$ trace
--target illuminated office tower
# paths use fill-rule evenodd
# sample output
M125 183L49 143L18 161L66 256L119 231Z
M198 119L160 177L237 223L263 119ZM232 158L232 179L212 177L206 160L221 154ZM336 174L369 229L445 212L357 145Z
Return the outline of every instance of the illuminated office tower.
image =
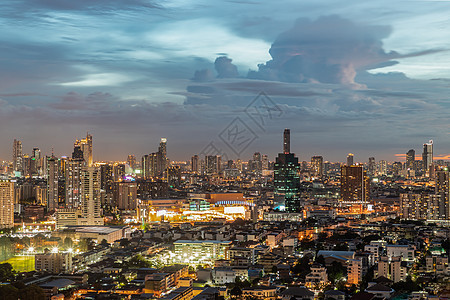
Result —
M14 227L14 183L9 181L5 181L1 180L0 183L0 228L10 228Z
M52 155L47 161L47 169L48 167L47 174L47 207L48 211L53 211L58 208L59 196L59 172L58 159Z
M22 142L18 140L14 139L13 146L13 170L16 172L23 172L22 151Z
M74 144L74 148L78 148L82 153L83 158L87 166L89 166L89 167L93 165L93 153L92 140L92 136L88 133L85 139L77 140Z
M436 175L435 182L436 180L435 191L435 195L440 195L440 199L438 207L438 218L436 219L443 220L450 220L450 195L449 197L450 189L449 172L448 168L444 168L444 169L436 171Z
M377 169L378 175L382 176L387 175L387 161L383 160L380 160L378 164L378 168Z
M191 159L191 170L193 174L200 174L201 164L200 165L200 160L198 155L194 155Z
M347 157L347 166L351 166L354 165L354 154L350 153L349 153Z
M414 149L410 149L406 154L406 161L405 168L411 170L415 170L416 165L415 164L415 151Z
M81 217L79 220L79 225L87 225L91 226L96 225L103 225L104 221L101 215L100 183L100 172L99 168L93 167L83 167L81 173L81 183L82 181L81 190L82 200L81 213Z
M205 164L206 174L209 175L216 175L220 173L221 165L221 156L217 155L212 155L208 156L205 156Z
M341 166L341 201L345 203L349 203L362 204L366 203L369 199L369 179L366 175L364 170L362 166L356 165L351 166Z
M168 164L167 163L167 139L165 138L161 138L161 139L157 154L157 161L156 176L161 177L165 176L167 169Z
M262 154L262 170L268 170L269 168L269 162L268 157L265 153L263 156Z
M114 193L113 200L114 206L121 210L132 210L136 209L137 201L137 183L133 180L128 181L122 181L114 183Z
M31 176L31 157L27 154L26 154L22 156L22 176Z
M253 172L257 175L261 175L262 171L262 161L260 152L255 152L253 156L253 158L251 162L251 168L252 172Z
M375 158L373 157L369 157L368 166L368 175L372 177L376 175L376 165Z
M128 155L127 159L127 163L133 171L134 170L136 169L136 157L133 155Z
M433 162L433 141L431 140L427 143L423 144L423 152L422 156L423 166L423 170L426 176L430 177L430 173Z
M321 156L313 156L311 159L311 168L312 174L313 176L321 178L323 175L323 157Z
M279 153L274 166L274 186L275 208L282 210L284 209L289 212L301 212L301 208L299 188L299 172L300 166L297 158L294 153L290 153L290 129L285 129L283 137L283 153Z
M77 208L81 206L81 171L84 165L84 159L70 159L66 162L65 177L65 186L66 190L65 201L65 208Z
M290 152L290 129L286 129L284 130L283 139L283 153L285 154L289 154Z

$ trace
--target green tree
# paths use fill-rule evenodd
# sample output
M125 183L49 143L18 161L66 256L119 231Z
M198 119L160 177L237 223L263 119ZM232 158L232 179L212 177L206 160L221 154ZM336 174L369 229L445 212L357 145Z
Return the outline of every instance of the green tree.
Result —
M18 289L15 287L9 284L7 285L0 285L0 299L3 300L17 300L18 298Z
M0 264L0 282L10 282L14 280L14 271L12 265L9 263L4 263Z

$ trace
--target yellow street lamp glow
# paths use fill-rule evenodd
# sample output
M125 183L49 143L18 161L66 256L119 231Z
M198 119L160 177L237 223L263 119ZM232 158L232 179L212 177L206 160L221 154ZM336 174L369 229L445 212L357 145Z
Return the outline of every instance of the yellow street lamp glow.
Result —
M56 247L52 248L52 253L58 253L58 249L59 248Z
M71 249L70 247L68 250L69 253L72 253L73 251L72 247Z
M28 252L33 252L34 250L34 248L33 247L29 247L28 250Z

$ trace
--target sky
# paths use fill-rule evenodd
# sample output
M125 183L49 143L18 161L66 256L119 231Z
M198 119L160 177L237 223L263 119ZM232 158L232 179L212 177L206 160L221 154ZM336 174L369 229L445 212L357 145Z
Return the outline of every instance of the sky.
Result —
M255 151L268 155L271 161L282 149L282 131L291 128L291 149L302 161L321 154L325 160L344 161L348 152L355 153L355 161L364 162L370 157L392 161L405 159L400 155L413 148L420 155L423 143L434 140L435 157L449 157L450 75L450 1L368 1L306 0L256 1L175 0L171 1L129 0L4 0L0 15L0 160L12 160L12 139L22 140L24 153L30 153L33 147L39 147L44 154L71 155L74 139L84 137L87 131L94 136L94 160L125 160L128 154L140 156L156 151L161 137L167 138L167 150L170 160L187 160L194 154L220 154L229 159L249 159Z

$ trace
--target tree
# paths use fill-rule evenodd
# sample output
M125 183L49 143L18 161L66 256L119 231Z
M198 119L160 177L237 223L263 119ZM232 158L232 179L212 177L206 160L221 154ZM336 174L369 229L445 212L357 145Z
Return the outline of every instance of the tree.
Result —
M237 286L235 286L230 292L230 296L232 299L236 299L240 297L242 294L242 290Z
M7 285L0 285L0 293L1 297L0 299L5 300L17 300L18 298L18 289L15 287L9 284Z
M14 280L14 271L12 265L9 263L4 263L0 264L0 282L10 282Z
M324 266L325 266L326 263L324 258L323 255L319 255L321 256L317 256L315 262L320 264Z
M107 241L106 239L103 239L100 243L101 246L108 247L110 245Z
M333 283L334 283L340 279L346 274L347 270L340 262L334 261L333 261L331 265L328 267L327 268L327 272L329 280Z

